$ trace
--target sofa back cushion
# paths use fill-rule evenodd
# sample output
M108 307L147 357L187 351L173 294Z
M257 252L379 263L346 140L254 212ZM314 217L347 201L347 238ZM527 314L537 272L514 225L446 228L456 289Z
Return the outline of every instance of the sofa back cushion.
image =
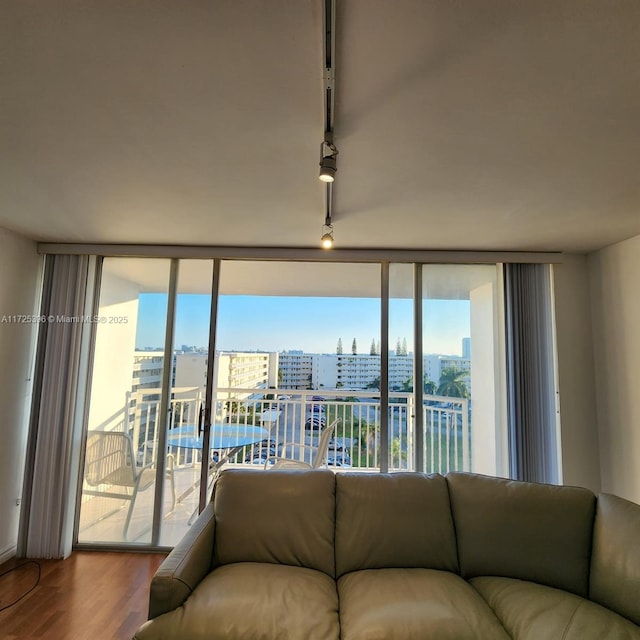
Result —
M595 507L595 495L587 489L520 482L463 473L451 473L447 475L457 538L460 566L463 577L498 576L528 580L587 596L592 536Z
M391 568L429 568L458 572L455 538L447 485L444 477L437 475L430 476L414 473L375 474L339 473L336 478L336 573L338 577L346 573L362 569Z
M640 506L616 496L604 494L598 496L595 521L591 570L590 598L626 617L640 625Z
M334 543L335 517L335 475L329 470L297 471L269 470L265 471L235 469L222 472L216 482L213 499L216 522L214 549L214 564L219 565L240 562L264 562L306 567L319 570L335 578Z

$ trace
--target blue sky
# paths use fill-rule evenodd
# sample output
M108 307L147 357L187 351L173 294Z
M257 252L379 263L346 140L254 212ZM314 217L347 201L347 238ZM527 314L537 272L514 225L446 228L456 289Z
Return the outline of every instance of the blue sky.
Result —
M369 353L372 339L380 340L380 300L367 298L334 298L255 296L232 295L219 297L217 348L223 350L250 350L277 351L296 349L308 352L335 353L338 338L342 339L345 353L351 350L352 340L356 338L359 353ZM460 355L462 338L470 335L469 300L426 300L423 306L424 328L424 352ZM200 347L208 346L209 311L210 295L179 294L178 299L174 345L179 349L183 344ZM162 347L164 338L167 298L166 294L140 294L136 347ZM390 348L395 348L397 339L406 338L409 351L413 344L412 300L403 299L390 300Z

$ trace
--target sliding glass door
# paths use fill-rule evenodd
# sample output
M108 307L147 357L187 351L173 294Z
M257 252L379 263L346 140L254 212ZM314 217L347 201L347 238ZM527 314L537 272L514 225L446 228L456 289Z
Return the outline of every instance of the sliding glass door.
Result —
M217 260L180 260L105 258L103 265L94 335L93 366L87 421L85 460L77 521L77 543L91 545L173 546L185 534L208 499L215 476L223 467L247 467L268 470L278 458L298 465L325 466L334 470L441 472L456 470L504 473L505 439L502 421L501 287L497 265L443 265ZM332 430L325 450L320 447L326 429Z

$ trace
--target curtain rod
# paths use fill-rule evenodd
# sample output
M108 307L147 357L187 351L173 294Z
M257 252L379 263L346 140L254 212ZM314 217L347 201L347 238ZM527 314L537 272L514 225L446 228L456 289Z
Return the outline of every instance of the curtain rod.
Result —
M563 253L557 252L478 251L443 250L360 249L335 249L330 252L316 248L235 247L179 245L91 244L59 243L38 243L38 250L40 254L98 255L108 257L167 258L204 259L275 260L326 262L356 262L453 263L479 264L502 263L546 263L553 264L563 262Z

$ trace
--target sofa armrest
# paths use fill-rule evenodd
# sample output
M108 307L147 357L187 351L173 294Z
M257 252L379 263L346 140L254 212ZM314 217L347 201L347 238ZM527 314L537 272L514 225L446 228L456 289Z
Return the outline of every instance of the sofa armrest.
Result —
M184 537L161 564L151 581L149 609L149 620L180 606L192 592L200 581L211 571L212 566L215 526L213 504L209 503L197 519Z

